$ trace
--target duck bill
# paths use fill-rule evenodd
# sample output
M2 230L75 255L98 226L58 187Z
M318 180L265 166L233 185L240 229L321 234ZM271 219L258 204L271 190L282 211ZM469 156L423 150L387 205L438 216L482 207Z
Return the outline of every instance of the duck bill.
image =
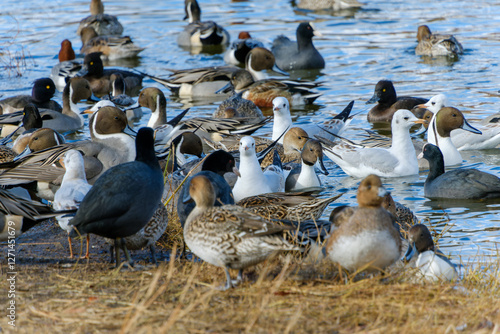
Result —
M82 77L88 74L88 70L87 67L83 66L85 67L82 67L80 71L79 70L75 76L80 77Z
M0 140L0 145L5 145L10 142L13 137L18 131L22 126L23 128L23 124L22 124L19 126L12 132L7 136Z
M135 103L129 106L128 107L126 110L137 109L141 107L142 106L138 103L140 102L135 102Z
M366 104L370 104L378 102L380 99L375 93L366 103Z
M100 100L100 98L96 97L93 92L92 94L87 100L87 101L92 102L99 102Z
M427 131L427 126L425 126L429 124L426 123L422 123L422 126L420 127L418 131L413 134L412 133L412 137L414 137L419 136L423 134Z
M15 161L16 161L30 154L31 152L32 154L31 150L28 145L27 145L23 151L12 160Z
M409 262L414 255L415 253L415 244L413 243L409 243L408 245L408 249L407 251L401 260L404 262Z
M329 173L326 168L323 161L323 157L319 157L316 163L316 165L319 169L321 173L325 175L329 175Z
M125 129L122 131L126 134L133 138L135 138L137 136L137 132L136 132L128 125L126 125Z
M282 70L275 64L274 64L272 68L272 72L273 71L280 74L287 76L289 76L289 73L286 72Z
M472 133L481 134L483 133L479 130L473 127L464 119L464 122L461 128L461 129L472 132Z
M186 192L186 193L182 200L183 200L184 205L185 204L193 202L193 200L189 193L190 192Z
M225 94L230 93L233 89L233 84L232 86L231 82L228 82L227 84L215 92L215 94Z

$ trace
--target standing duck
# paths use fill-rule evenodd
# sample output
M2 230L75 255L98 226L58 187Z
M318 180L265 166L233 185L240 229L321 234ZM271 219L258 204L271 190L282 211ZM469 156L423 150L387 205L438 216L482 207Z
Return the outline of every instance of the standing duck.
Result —
M261 262L277 251L294 250L300 250L298 246L293 246L282 238L283 231L293 228L276 225L249 211L239 206L227 205L220 207L213 207L216 199L212 183L204 176L195 176L191 181L189 189L189 196L184 201L195 200L196 206L187 218L184 228L184 238L187 245L192 252L203 260L213 265L224 268L226 273L226 283L224 288L229 290L233 285L228 269L239 269L238 280L241 280L243 269Z

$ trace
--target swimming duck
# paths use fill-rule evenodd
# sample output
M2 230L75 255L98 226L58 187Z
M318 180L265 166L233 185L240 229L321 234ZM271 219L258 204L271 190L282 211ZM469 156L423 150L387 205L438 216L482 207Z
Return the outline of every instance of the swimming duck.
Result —
M464 118L465 123L464 126L468 131L451 131L450 136L454 147L459 151L465 150L488 149L496 148L500 143L500 127L499 123L491 122L487 120L482 121L477 130L481 132L481 134L477 133L477 131L472 131L468 130L470 126ZM448 107L449 105L447 98L444 94L439 94L434 96L425 104L420 106L428 109L428 113L423 115L424 117L431 116L431 119L436 114L444 107ZM434 139L436 136L436 131L433 126L429 130ZM438 144L442 139L443 138L438 138Z
M134 72L112 68L104 69L102 60L99 52L88 53L84 58L83 77L89 81L94 94L99 97L104 95L110 93L110 76L114 73L119 73L123 76L126 86L126 94L130 96L136 96L141 88L142 84L143 75Z
M258 161L255 150L255 142L252 137L246 136L241 139L239 148L240 156L240 161L239 172L241 176L239 176L233 189L233 193L235 201L238 201L246 197L265 193L278 192L284 192L285 179L280 165L275 169L269 169L263 172Z
M412 258L416 251L418 254L416 265L423 279L429 281L452 281L458 279L458 274L454 264L437 249L435 247L433 239L427 227L422 224L417 224L412 227L409 232L410 238L410 244L404 260L408 261Z
M239 67L231 66L218 66L214 67L209 67L179 70L175 70L169 78L163 79L144 74L170 89L173 93L177 94L181 97L196 97L217 96L215 93L225 86L230 80L231 74L239 70ZM271 51L264 48L256 47L249 52L246 61L246 70L250 72L255 80L262 80L268 78L268 70L285 75L289 75L276 66L275 62L275 58Z
M81 34L82 46L79 52L84 55L95 52L100 52L102 57L110 60L135 57L146 48L141 48L134 44L132 40L129 36L116 36L98 35L94 28L90 26L81 29Z
M81 20L80 24L77 30L77 35L81 35L82 29L89 26L94 28L98 35L116 35L120 36L123 32L123 27L115 16L107 14L104 14L104 7L101 0L91 0L90 7L90 11L91 15Z
M81 153L76 150L68 150L63 159L64 163L65 173L60 187L56 192L54 196L53 206L55 210L60 210L77 209L80 203L91 188L86 179L84 167L84 162ZM72 227L68 224L72 217L58 216L56 219L61 228L68 232L68 240L70 252L70 258L73 258L73 251L70 234ZM87 245L85 258L89 257L89 241L87 238Z
M321 95L310 90L320 85L318 83L302 81L278 80L268 79L255 81L249 71L241 69L232 74L229 83L217 92L228 92L232 90L236 93L242 93L242 98L252 101L259 107L272 107L274 99L279 96L287 98L292 105L311 104Z
M279 68L286 70L296 70L321 69L325 67L325 63L324 59L314 46L312 42L313 35L320 37L323 35L318 31L317 31L312 22L301 22L297 28L296 35L297 41L293 42L283 35L278 36L273 42L271 50L276 57L276 62Z
M393 116L396 111L400 109L405 109L410 110L417 105L424 104L429 100L422 98L403 96L398 97L392 81L388 80L381 80L376 84L374 94L371 99L366 102L368 104L378 102L369 112L367 116L368 121L372 123L381 122L391 122Z
M250 196L238 201L236 204L250 210L266 219L286 220L299 222L309 220L319 220L327 206L343 195L342 194L327 198L318 198L303 192L297 192L295 193L267 193L254 196Z
M421 124L425 121L417 118L408 110L401 109L394 114L391 125L392 131L392 144L390 149L374 147L375 148L359 146L348 142L343 142L338 144L322 141L324 153L341 168L346 174L356 177L365 177L370 174L375 174L381 177L398 177L412 175L417 175L419 171L415 150L408 130L417 123Z
M185 0L185 10L186 16L183 18L189 20L189 25L178 35L177 42L179 46L191 47L192 46L206 46L227 45L230 41L230 35L225 29L213 21L201 21L201 10L196 0Z
M63 109L62 113L54 110L46 109L39 110L42 118L44 127L52 129L59 132L64 132L75 131L83 127L84 121L77 104L80 100L92 98L92 93L89 82L83 78L75 77L69 80L63 92ZM22 120L23 114L22 112L17 112L2 116L1 123L7 123L12 124L15 119L19 124Z
M497 176L474 169L456 169L445 172L445 167L442 153L438 147L432 144L428 143L423 148L422 152L418 158L424 158L429 161L430 170L424 185L424 196L431 198L466 199L500 198L500 180Z
M3 111L3 114L12 113L16 111L21 110L28 104L33 104L39 108L44 108L54 110L61 112L63 108L55 101L51 100L55 94L56 88L54 82L49 78L41 78L34 81L31 95L18 95L0 100L0 107Z
M17 129L14 130L0 141L0 145L4 145L10 142L16 133L20 133L16 139L16 141L23 141L23 137L28 135L37 129L42 127L43 122L38 109L35 105L30 103L24 107L22 114L22 119L20 123L17 119L14 119L14 124L19 124ZM2 127L7 127L10 125L5 125ZM14 142L14 146L16 145Z
M307 132L309 138L312 138L317 135L327 138L333 141L337 138L330 133L337 135L341 135L352 119L349 116L355 101L351 101L343 111L331 119L327 121L320 126L316 124L301 124L301 128ZM283 97L278 97L273 100L273 111L274 117L272 139L275 140L286 131L294 125L291 118L289 103L287 99ZM283 144L283 138L278 141Z
M239 66L245 64L245 61L248 54L253 48L258 47L264 48L263 43L251 37L249 33L245 31L239 33L238 39L232 42L228 50L224 54L224 60L227 64Z
M187 218L184 228L184 238L187 245L192 252L203 260L213 265L224 268L226 273L226 282L225 289L231 288L233 284L228 269L239 269L238 280L241 280L243 269L261 262L277 251L292 250L300 250L300 248L292 245L281 237L283 231L293 228L276 225L266 220L250 211L239 206L227 205L220 207L213 207L216 200L215 192L211 182L205 177L200 175L193 178L190 183L189 194L185 201L193 199L196 205Z
M116 106L120 108L126 108L125 112L129 121L136 121L140 119L143 115L142 108L133 106L136 103L133 98L125 94L126 90L126 86L125 81L122 74L118 73L113 73L110 77L111 91L109 95L104 95L100 100L106 100L111 101L113 106Z
M120 243L130 265L133 264L122 238L135 234L147 224L157 209L163 192L163 175L154 151L154 131L149 128L141 128L138 132L136 142L136 149L137 155L135 161L118 165L111 168L101 176L83 199L77 212L70 224L74 227L70 236L82 235L91 233L115 240L116 260L116 267L120 261L119 251Z
M429 56L445 56L458 57L458 55L463 54L463 49L462 45L458 42L454 36L450 34L446 35L442 34L435 34L431 33L430 28L426 25L422 25L418 27L417 38L418 44L415 50L416 55Z
M285 191L297 191L307 189L305 188L321 187L321 182L315 170L314 166L319 162L320 169L323 174L328 175L326 168L323 163L323 155L321 143L317 140L313 139L309 139L302 148L301 157L302 163L300 168L293 169L287 177L285 185Z
M296 6L301 9L314 10L328 9L336 11L355 9L361 8L364 5L356 0L301 0Z
M66 84L67 79L76 76L81 70L83 65L81 60L75 60L76 56L71 43L67 38L61 42L61 48L58 55L59 63L54 66L51 71L50 77L53 81L58 91L62 92Z
M339 227L332 231L323 252L330 260L339 264L350 272L354 272L365 269L376 270L382 270L394 263L399 258L401 250L401 240L399 232L394 226L394 217L387 211L381 207L384 197L387 192L378 176L369 174L359 185L357 194L358 208L349 210L348 219L338 225L333 216L333 223ZM345 215L346 213L338 212Z
M242 97L242 94L234 94L222 102L212 116L215 118L235 118L244 117L257 118L261 119L265 118L262 112L259 108L255 103Z
M438 146L443 154L445 166L462 165L462 159L461 155L453 143L451 136L451 131L458 129L462 129L478 135L483 134L479 130L473 127L469 124L460 110L452 107L442 107L433 117L429 125L427 138L428 142Z

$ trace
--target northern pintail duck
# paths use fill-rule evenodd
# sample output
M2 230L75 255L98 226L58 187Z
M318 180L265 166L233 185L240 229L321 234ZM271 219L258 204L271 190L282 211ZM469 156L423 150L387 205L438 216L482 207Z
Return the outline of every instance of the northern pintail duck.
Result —
M81 36L82 46L79 52L84 55L95 52L100 52L102 57L110 60L135 57L145 49L140 47L139 47L133 43L132 39L128 36L105 36L96 34L97 33L92 26L82 28L80 38Z
M294 221L319 220L327 206L343 195L342 194L327 198L319 198L311 196L306 193L299 192L297 193L270 193L247 197L237 202L236 204L248 209L265 218L270 219L285 220Z
M454 36L450 34L446 35L442 34L435 34L431 33L430 28L426 25L422 25L418 27L417 38L418 44L415 50L416 55L429 56L446 56L457 57L463 53L463 49L462 45L458 42Z
M313 36L317 36L321 37L322 35L314 26L312 22L301 22L297 28L296 35L297 41L293 42L284 35L280 35L273 41L273 45L271 49L276 58L276 62L279 68L286 70L296 70L321 69L325 67L325 60L314 46L312 40Z
M316 124L301 124L301 128L306 131L309 137L312 138L317 135L327 138L334 141L336 137L330 133L340 136L352 119L349 116L355 101L351 101L343 111L331 119L325 122L320 126ZM273 100L273 115L274 113L272 140L276 140L286 131L293 126L290 110L289 101L283 97L278 97ZM283 138L278 141L283 144Z
M189 25L178 35L177 42L179 46L190 47L212 46L225 45L229 44L230 40L230 35L225 29L213 21L201 21L201 10L196 0L185 0L185 10L186 16L183 18L189 20Z
M380 80L375 87L374 95L365 103L373 103L377 102L377 105L370 110L367 116L368 121L372 123L381 122L391 122L393 116L396 111L400 109L405 109L410 110L417 105L426 103L428 99L404 96L397 96L393 83L389 80Z
M81 35L82 29L89 26L94 28L98 35L116 35L120 36L123 32L123 27L118 20L116 16L104 14L104 7L101 0L91 0L90 7L90 11L91 15L81 20L80 24L77 30L77 35Z
M143 75L134 72L112 68L104 68L99 52L88 53L84 58L84 64L83 69L84 73L83 77L89 81L94 94L99 97L104 95L110 93L110 76L114 73L120 73L124 78L126 85L126 94L132 96L136 96L141 88L142 84Z
M410 243L407 254L405 256L405 260L409 261L416 252L418 256L416 263L416 268L418 269L422 279L433 282L440 281L452 281L458 279L458 274L456 270L455 265L436 248L431 234L427 227L422 224L417 224L411 228L409 232L410 238Z
M166 79L163 79L148 75L149 77L170 89L175 93L182 97L196 97L217 96L216 93L228 83L232 74L241 68L234 66L217 66L215 67L209 67L190 69L174 70L172 75ZM246 70L250 72L255 80L259 80L268 79L270 70L271 71L285 75L289 75L277 67L275 63L275 58L271 51L264 48L256 47L249 52L246 61Z
M390 149L374 147L374 148L355 145L349 142L337 143L339 144L323 142L324 153L341 168L346 174L356 177L365 177L371 174L375 174L381 177L398 177L412 175L417 175L419 171L415 150L408 130L415 124L425 122L415 117L409 110L398 110L394 115L391 125L392 131L392 144Z
M341 209L337 214L345 220L337 223L335 214L332 222L339 228L333 229L324 249L325 255L332 261L339 264L350 272L354 272L365 269L382 270L399 260L402 244L399 232L394 226L394 217L381 206L386 192L379 177L371 174L362 180L358 188L357 199L359 207L349 210L348 214Z
M285 179L283 172L279 167L275 169L272 168L263 172L258 161L255 150L255 142L253 138L248 136L241 139L239 149L240 155L239 176L233 189L233 193L235 201L238 201L246 197L267 193L284 191Z
M79 234L83 235L91 233L115 240L116 263L118 267L120 260L119 251L120 245L126 255L129 264L133 265L131 258L122 239L138 232L148 223L158 207L163 193L163 175L154 151L154 131L149 128L141 128L138 132L136 142L137 155L135 161L121 164L110 169L99 178L83 200L74 218L70 223L74 228L70 235L73 237Z
M216 207L235 203L233 197L231 188L225 179L224 174L232 171L235 165L235 159L231 154L222 150L217 150L219 151L212 152L205 160L202 165L201 171L194 174L193 177L188 178L180 191L179 197L177 201L177 211L182 228L184 227L187 218L196 205L192 202L184 203L184 199L189 193L189 188L191 180L196 176L203 175L211 182L215 192L216 200L214 204Z
M396 222L398 223L400 230L406 237L408 239L407 235L410 228L414 225L418 224L419 220L409 208L398 202L394 200L390 193L387 193L382 204L382 207L392 214L396 218Z
M361 8L364 5L356 0L301 0L297 5L298 8L310 10L332 10L337 11Z
M84 120L77 105L78 102L92 97L92 93L89 82L82 78L76 77L69 80L63 92L63 108L62 113L54 110L46 109L39 110L42 118L44 127L53 129L59 132L66 132L75 131L82 128L84 124ZM9 114L4 116L1 122L9 122L13 124L12 122L15 118L20 124L23 115L22 112Z
M482 131L480 135L477 131L472 131L468 130L469 126L468 123L464 125L468 131L451 131L450 135L452 143L458 151L466 150L487 149L492 149L500 145L500 124L495 122L488 122L487 120L483 120L476 130ZM424 114L424 117L430 115L431 119L441 108L449 106L448 100L444 94L438 94L430 99L427 103L420 106L428 109L428 114ZM435 138L435 131L432 127L429 131L433 132Z
M68 150L63 159L64 163L65 173L60 187L56 192L52 203L55 210L60 210L77 209L79 205L92 186L88 184L85 174L84 161L81 153L76 150ZM68 232L68 240L70 252L70 258L73 258L73 250L71 240L69 234L73 228L68 224L72 217L62 216L58 216L56 219L61 228ZM85 257L88 258L89 254L88 242Z
M291 171L286 180L285 187L285 191L297 191L309 188L314 188L321 187L321 182L315 170L315 166L318 162L322 174L329 175L323 162L323 155L322 146L320 142L314 139L309 139L302 148L301 157L302 162L300 167Z
M259 107L255 105L255 103L242 97L242 93L238 94L234 94L222 102L212 116L215 118L235 118L244 117L257 118L261 119L265 118L262 112Z
M239 269L238 278L241 281L243 269L261 262L277 251L292 250L300 250L298 246L293 246L282 238L283 231L293 228L276 225L250 211L239 206L231 205L225 205L221 207L213 207L216 199L212 183L205 176L197 176L190 181L189 196L185 200L193 199L197 205L191 212L186 221L184 228L184 238L187 245L194 254L210 264L224 268L226 273L226 281L225 290L233 286L230 275L229 269Z
M231 75L230 82L217 92L228 92L232 90L236 93L242 93L242 98L252 101L259 107L273 107L273 100L277 97L286 97L291 105L312 104L321 94L311 91L319 85L318 83L302 81L281 80L267 79L255 81L250 72L242 69L237 71Z
M61 42L61 48L58 55L59 63L54 66L51 71L50 77L53 81L55 85L57 90L62 92L66 84L67 79L71 78L78 75L82 68L83 64L81 60L75 60L76 57L71 42L66 39Z
M56 88L54 82L49 78L41 78L34 81L31 95L18 95L0 100L0 110L3 110L3 114L12 113L16 111L21 110L28 104L33 104L39 108L44 108L54 110L61 112L63 108L55 101L51 100L55 94Z
M65 138L61 134L54 130L49 128L39 128L32 132L31 132L22 138L17 138L13 145L13 150L18 154L22 155L36 152L41 151L54 146L61 145L65 143Z
M224 54L224 60L227 64L240 66L245 64L245 61L248 54L253 48L258 47L265 48L262 42L252 38L248 32L244 31L239 33L238 39L232 42L228 50Z
M428 143L424 147L422 152L418 158L424 158L429 161L430 170L424 185L424 196L431 198L464 199L473 199L500 198L500 178L494 175L480 171L476 169L456 169L445 172L445 166L442 154L438 146Z
M452 107L443 107L433 116L428 127L427 140L430 143L439 147L443 154L445 166L462 165L462 156L454 144L451 138L451 134L453 130L462 129L478 135L483 133L470 125L461 111Z
M100 100L108 100L112 102L114 106L121 108L125 108L125 112L129 121L135 121L139 119L143 116L142 108L132 106L136 103L133 98L125 94L126 90L126 84L122 74L118 73L113 73L110 78L111 91L109 95L104 95Z

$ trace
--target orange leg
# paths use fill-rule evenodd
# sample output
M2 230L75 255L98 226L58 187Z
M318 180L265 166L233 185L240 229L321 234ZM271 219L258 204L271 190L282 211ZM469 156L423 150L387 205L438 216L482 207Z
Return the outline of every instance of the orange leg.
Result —
M72 242L70 236L69 238L69 233L68 235L68 240L70 252L70 256L69 258L73 259L74 257L72 246Z
M90 236L88 233L86 236L86 252L85 256L82 257L82 259L89 259L89 248Z

